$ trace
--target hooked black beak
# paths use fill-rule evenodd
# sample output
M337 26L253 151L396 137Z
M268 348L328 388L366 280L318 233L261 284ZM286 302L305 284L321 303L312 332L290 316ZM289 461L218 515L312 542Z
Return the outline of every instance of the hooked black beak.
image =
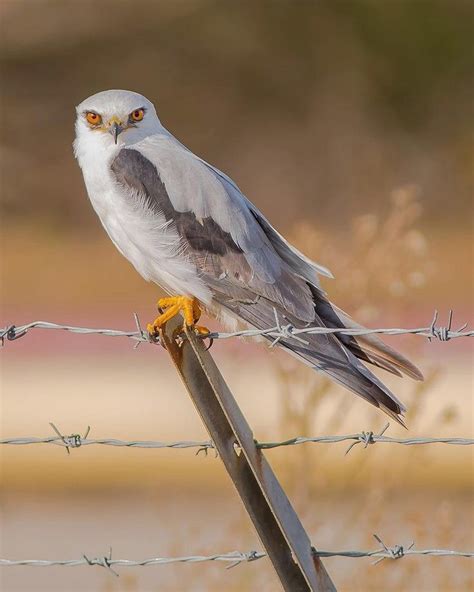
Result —
M123 126L116 122L113 122L108 131L112 135L114 139L114 143L117 144L117 139L119 134L124 130Z

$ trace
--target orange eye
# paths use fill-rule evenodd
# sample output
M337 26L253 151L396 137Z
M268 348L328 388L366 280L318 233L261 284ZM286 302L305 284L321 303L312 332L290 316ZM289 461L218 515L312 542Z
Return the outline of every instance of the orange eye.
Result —
M94 112L87 112L86 115L86 119L88 123L95 126L95 125L99 125L102 121L102 117L98 114Z
M130 119L134 122L138 122L142 120L145 112L143 108L139 108L141 109L134 110L130 115Z

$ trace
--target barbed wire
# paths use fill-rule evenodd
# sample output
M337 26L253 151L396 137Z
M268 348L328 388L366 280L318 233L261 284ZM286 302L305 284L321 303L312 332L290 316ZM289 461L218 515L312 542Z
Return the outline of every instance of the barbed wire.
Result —
M112 547L108 555L99 557L88 557L84 553L80 559L60 560L28 559L17 560L0 559L0 566L26 566L47 567L58 566L71 567L88 565L104 567L117 576L120 575L112 568L116 566L135 567L181 563L223 562L230 563L228 569L245 562L252 562L267 557L266 553L253 550L248 552L233 551L228 553L208 555L196 555L172 557L154 557L141 560L119 559L112 559ZM378 535L374 534L374 538L380 543L381 548L369 551L350 550L338 551L327 551L312 549L313 555L322 558L340 557L351 558L376 558L375 565L386 559L397 560L409 555L416 556L457 557L474 558L474 552L443 549L414 549L414 541L407 548L400 544L389 548Z
M336 334L352 336L358 336L378 334L393 335L403 335L408 334L421 336L429 340L434 339L445 342L455 338L474 336L474 330L465 330L468 324L464 323L456 330L452 330L453 310L449 311L447 326L437 325L439 311L435 311L431 324L425 327L415 328L341 328L311 327L297 328L290 323L284 325L279 318L275 308L275 326L263 330L255 329L230 332L212 332L206 335L199 335L206 340L225 339L236 337L250 337L265 336L273 339L271 346L276 345L282 338L299 340L304 342L300 336L306 334ZM86 335L94 334L113 337L125 337L135 341L137 345L143 342L158 343L159 339L152 336L142 328L137 313L133 314L137 330L127 331L103 328L92 328L67 325L45 321L35 321L22 325L8 325L0 330L0 341L3 346L6 341L13 341L25 336L31 329L57 330Z
M122 440L113 438L87 439L91 429L89 425L84 434L75 433L68 435L63 435L54 423L49 423L57 435L42 437L21 437L1 439L0 445L52 444L65 447L69 454L71 448L78 448L82 446L97 445L136 448L161 449L165 448L172 449L198 448L196 455L203 451L206 455L208 450L215 450L215 445L211 440L203 441L192 440L172 441L168 442L149 440ZM391 425L388 422L378 435L371 431L364 431L352 434L309 437L300 436L282 441L268 442L255 441L257 448L267 449L311 443L336 443L352 441L346 451L346 455L356 444L363 444L364 448L376 443L387 443L405 445L409 446L414 445L439 444L459 445L463 446L474 445L474 439L456 437L434 438L396 438L383 435Z
M343 557L352 558L371 557L377 560L373 562L375 566L385 559L390 559L395 560L400 559L408 555L435 556L468 557L466 558L474 557L474 551L468 551L465 552L461 551L442 549L414 549L415 542L413 540L407 548L402 545L396 545L392 547L388 547L376 533L372 536L380 543L381 548L371 551L321 551L313 548L313 555L320 557Z
M136 567L152 565L162 565L176 563L228 562L232 564L228 568L238 565L243 562L248 562L255 561L267 556L266 553L254 551L246 552L248 553L236 551L222 554L206 555L197 555L173 557L155 557L141 560L117 559L112 559L112 550L110 550L109 555L100 557L89 557L85 555L78 559L66 560L52 560L30 559L18 560L0 559L0 566L35 566L44 567L59 566L72 567L84 565L105 567L117 576L119 575L111 566L117 566Z

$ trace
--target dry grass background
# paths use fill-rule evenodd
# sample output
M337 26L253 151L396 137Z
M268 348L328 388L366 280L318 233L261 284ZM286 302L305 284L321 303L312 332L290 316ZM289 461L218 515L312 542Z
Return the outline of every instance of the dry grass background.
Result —
M35 318L88 325L132 326L131 312L136 310L144 321L151 317L158 290L144 283L103 236L87 202L79 173L71 155L73 105L89 94L108 87L134 88L156 99L164 120L188 146L231 174L251 198L301 250L330 268L338 279L324 284L333 300L361 322L373 326L427 325L435 308L454 307L460 322L468 320L472 306L472 149L470 36L470 7L464 2L325 3L241 2L97 2L12 0L1 3L2 98L2 320L21 323ZM102 554L112 545L116 557L190 554L261 548L217 459L179 452L84 448L68 456L59 448L27 447L1 450L2 556L64 558ZM344 456L344 446L309 445L267 452L315 544L324 549L374 548L373 531L390 544L416 542L418 547L473 548L473 456L467 448L432 446L418 449L377 445ZM35 333L2 351L2 432L5 436L44 435L53 420L68 434L92 425L92 435L134 439L205 438L204 430L167 360L151 346L132 351L129 344L106 339ZM382 429L385 418L356 398L288 358L250 343L235 340L215 345L212 351L259 439ZM97 568L1 570L1 589L6 592L40 590L253 592L278 589L266 560L229 570L217 565L161 567L123 571L118 579ZM427 375L424 384L389 377L388 382L407 404L410 435L472 435L472 353L467 342L428 343L416 338L392 338L390 342L412 356ZM473 573L469 559L407 559L374 567L366 560L330 559L325 562L340 590L350 592L371 590L460 592L474 587ZM402 429L392 425L389 434L406 435Z

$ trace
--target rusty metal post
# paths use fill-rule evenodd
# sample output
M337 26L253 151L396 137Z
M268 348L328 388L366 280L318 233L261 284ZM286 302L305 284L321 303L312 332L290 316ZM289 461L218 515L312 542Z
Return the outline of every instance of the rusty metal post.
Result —
M320 559L313 555L310 541L298 517L261 450L256 447L253 434L234 398L211 356L200 339L191 331L186 331L186 338L179 346L172 335L178 323L173 320L168 323L164 331L160 334L161 342L169 353L200 416L238 492L268 555L286 592L337 592Z

